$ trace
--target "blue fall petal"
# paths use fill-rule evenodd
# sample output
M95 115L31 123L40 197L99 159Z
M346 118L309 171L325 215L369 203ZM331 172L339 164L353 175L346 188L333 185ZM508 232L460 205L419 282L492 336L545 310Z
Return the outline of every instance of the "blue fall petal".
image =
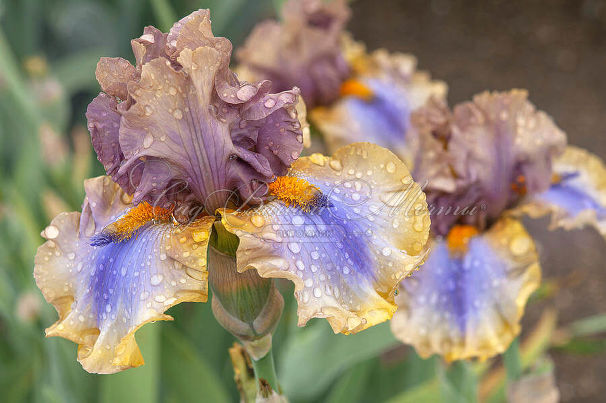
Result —
M424 265L412 277L401 282L400 293L396 298L398 309L392 320L392 329L395 335L404 342L413 345L422 357L437 354L443 355L447 360L453 360L480 357L484 358L503 352L520 330L519 324L527 298L540 282L540 270L534 244L519 222L512 219L502 219L486 232L470 239L465 255L452 253L446 241L442 239L432 241L430 253Z

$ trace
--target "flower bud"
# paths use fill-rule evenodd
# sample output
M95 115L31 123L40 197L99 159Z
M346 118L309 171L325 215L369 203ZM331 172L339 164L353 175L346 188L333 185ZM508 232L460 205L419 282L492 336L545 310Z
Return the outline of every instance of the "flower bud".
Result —
M212 303L212 310L218 322L227 330L243 342L247 350L254 360L261 358L271 349L271 334L278 324L284 304L283 299L272 280L260 277L255 270L249 270L243 273L237 273L235 252L239 242L238 238L224 229L220 223L215 223L215 230L212 234L208 251L209 271L209 283L213 292Z

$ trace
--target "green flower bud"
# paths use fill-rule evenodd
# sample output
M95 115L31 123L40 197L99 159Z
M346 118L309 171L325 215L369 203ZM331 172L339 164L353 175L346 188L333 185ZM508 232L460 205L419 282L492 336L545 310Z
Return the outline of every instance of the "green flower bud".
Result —
M221 223L216 222L211 238L208 251L209 273L209 283L213 293L212 300L212 310L218 322L227 330L243 342L247 350L254 360L264 356L271 347L271 334L275 329L279 321L283 309L284 301L272 280L260 277L255 270L249 270L243 273L237 273L236 258L235 254L239 241L237 237L224 229Z

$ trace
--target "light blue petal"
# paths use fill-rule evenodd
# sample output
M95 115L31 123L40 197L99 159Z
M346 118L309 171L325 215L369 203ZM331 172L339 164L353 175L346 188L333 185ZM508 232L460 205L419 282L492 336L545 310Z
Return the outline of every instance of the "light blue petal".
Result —
M445 240L435 240L425 264L412 277L401 282L400 293L396 298L398 309L392 321L392 328L397 337L406 343L412 344L423 357L439 353L449 360L491 356L504 351L519 331L519 322L528 296L539 284L540 273L534 244L519 222L511 219L506 219L497 223L487 232L471 238L467 252L462 256L451 253Z

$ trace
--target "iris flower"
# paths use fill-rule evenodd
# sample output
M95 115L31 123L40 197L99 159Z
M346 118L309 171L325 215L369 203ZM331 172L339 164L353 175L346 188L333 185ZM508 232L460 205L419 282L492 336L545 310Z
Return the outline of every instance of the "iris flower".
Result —
M536 110L522 89L501 93L485 93L475 96L472 101L458 105L451 111L443 101L433 99L414 113L410 136L416 137L420 146L416 158L413 177L424 184L432 220L432 237L428 244L431 251L420 271L401 283L396 301L398 309L392 320L392 330L399 339L414 346L422 357L439 354L450 360L478 357L486 358L503 352L520 331L520 321L528 296L539 286L541 274L535 244L518 219L523 212L535 217L553 212L553 225L571 228L591 223L604 234L606 168L597 158L582 150L566 146L566 136L545 113Z
M412 156L409 152L410 146L402 147L402 141L408 129L411 111L423 105L430 95L443 99L446 94L446 85L439 81L432 81L428 73L416 71L416 57L407 54L390 53L383 49L368 53L363 44L353 41L344 30L350 11L345 0L335 0L328 2L320 0L290 0L283 5L282 22L266 21L257 25L237 54L240 64L239 69L248 77L259 79L270 79L279 91L297 85L310 111L311 122L321 131L329 151L333 152L340 147L353 142L368 141L375 142L389 148L408 163Z
M82 212L62 213L41 233L47 240L36 253L34 276L44 296L58 311L59 320L47 329L47 336L60 336L78 343L78 360L88 372L113 373L144 363L134 335L147 322L173 319L164 312L180 302L204 302L221 256L213 252L212 241L226 229L240 237L235 261L239 272L256 273L265 278L284 278L294 281L300 326L313 317L327 318L335 332L354 333L390 318L395 310L394 295L397 284L421 262L430 224L425 197L404 164L388 150L365 142L338 149L332 158L317 154L301 158L304 122L297 112L298 92L296 88L273 94L268 81L246 83L229 70L231 42L212 35L208 10L200 10L177 22L167 35L150 26L132 43L136 66L120 58L101 58L95 73L103 91L88 105L87 118L93 146L108 175L87 180ZM229 285L217 278L217 291ZM406 202L406 209L392 207Z

